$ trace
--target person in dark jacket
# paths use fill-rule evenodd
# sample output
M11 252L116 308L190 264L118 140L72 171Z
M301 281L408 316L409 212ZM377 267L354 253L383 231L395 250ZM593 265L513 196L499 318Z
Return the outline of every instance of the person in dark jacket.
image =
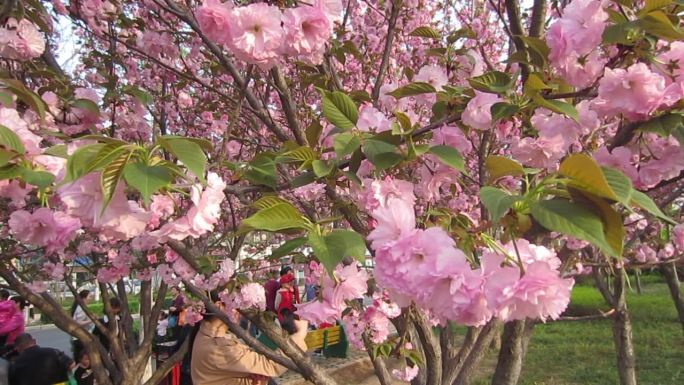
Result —
M68 380L69 373L75 365L73 360L66 354L56 349L48 348L44 348L37 345L35 339L29 334L24 333L18 336L15 342L15 347L19 354L11 364L9 371L9 385L52 385L63 382Z

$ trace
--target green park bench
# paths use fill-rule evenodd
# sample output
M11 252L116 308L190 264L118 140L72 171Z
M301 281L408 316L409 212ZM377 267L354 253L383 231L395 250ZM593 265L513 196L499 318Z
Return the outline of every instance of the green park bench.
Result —
M307 350L312 351L322 349L323 355L327 358L331 357L342 358L347 358L349 345L344 328L340 325L327 328L309 331L305 337L305 341L307 345ZM263 332L257 339L272 350L274 350L278 348Z

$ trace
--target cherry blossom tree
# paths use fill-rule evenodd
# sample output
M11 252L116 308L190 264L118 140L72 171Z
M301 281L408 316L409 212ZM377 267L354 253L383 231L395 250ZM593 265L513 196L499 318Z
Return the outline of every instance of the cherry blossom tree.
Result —
M86 344L99 384L155 384L187 351L188 341L148 379L143 377L168 286L183 283L197 303L188 310L188 321L200 322L204 309L217 310L207 293L219 289L222 303L253 321L281 350L273 352L249 335L228 313L219 313L231 330L254 349L319 385L337 383L279 331L264 310L263 273L279 266L280 257L292 256L308 270L307 281L321 285L320 297L299 307L296 314L313 324L342 322L354 347L367 351L381 385L391 384L393 377L421 385L469 384L493 340L502 339L492 384L517 384L534 323L562 321L577 275L592 274L610 306L621 385L637 384L631 323L625 299L626 270L658 266L663 271L684 328L684 306L675 267L684 250L684 229L681 224L684 125L682 121L684 33L679 24L683 6L673 1L437 1L421 0L270 2L139 0L5 1L0 9L0 232L0 276L68 333ZM69 316L46 290L46 281L63 280L75 294L70 267L87 256L111 320L109 297L122 300L121 322L104 325L92 311L85 310L110 344L110 351ZM124 279L141 280L140 329L136 336ZM78 50L77 63L71 70L60 66L60 53L66 48ZM468 326L464 341L457 341L453 325ZM58 26L69 25L74 34L69 40L59 36ZM389 369L389 358L400 358L401 368ZM369 307L356 300L364 295L373 299ZM353 261L372 261L371 271Z

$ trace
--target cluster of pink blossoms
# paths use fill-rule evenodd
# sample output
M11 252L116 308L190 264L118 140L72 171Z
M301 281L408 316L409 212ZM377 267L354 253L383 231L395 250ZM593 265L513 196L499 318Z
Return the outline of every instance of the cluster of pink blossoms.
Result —
M368 274L365 269L360 269L354 264L346 266L338 265L334 271L335 281L327 274L320 275L321 279L321 298L306 303L299 306L296 312L301 318L306 320L315 325L326 323L334 324L341 314L347 307L346 301L362 298L368 289L367 286Z
M36 26L30 21L23 19L18 22L12 18L7 21L5 27L0 28L0 57L16 60L29 60L41 56L45 49L45 41L43 36Z
M546 35L546 42L550 49L549 57L551 64L559 73L565 79L572 85L576 87L585 87L591 85L600 75L606 61L601 55L598 48L602 41L602 35L607 23L608 15L603 9L605 2L594 0L574 0L564 8L562 17L552 24Z
M365 332L371 343L378 344L385 342L390 334L390 319L398 317L401 313L401 308L389 299L389 293L384 292L374 294L372 305L362 311L353 310L343 317L342 321L351 344L358 349L362 350L366 349L363 339L363 333Z
M40 208L31 213L24 210L15 211L10 215L9 224L10 230L16 239L27 244L35 245L45 247L48 254L63 250L68 243L75 238L77 230L82 226L80 220L61 212L55 212L47 208Z
M484 252L481 268L473 269L465 254L457 248L453 239L441 228L417 229L414 209L415 196L407 188L407 182L387 180L373 182L372 191L384 191L384 195L374 194L374 199L367 199L371 213L377 224L368 238L376 252L375 257L376 266L374 275L379 286L389 290L393 299L405 307L412 302L429 311L441 321L451 320L468 325L482 325L494 316L506 320L529 317L538 319L557 318L569 303L570 293L574 280L561 278L559 270L560 261L552 251L542 246L533 245L524 240L518 240L517 244L526 272L521 278L519 267L511 265L514 249L512 245L505 245L506 254L490 251Z
M211 40L224 46L239 59L266 69L272 68L283 55L298 57L316 63L320 62L325 44L332 34L333 22L338 19L342 9L341 0L317 1L313 6L305 5L287 9L283 12L276 6L260 3L234 7L231 2L222 3L218 0L207 0L196 12L196 16L202 30Z

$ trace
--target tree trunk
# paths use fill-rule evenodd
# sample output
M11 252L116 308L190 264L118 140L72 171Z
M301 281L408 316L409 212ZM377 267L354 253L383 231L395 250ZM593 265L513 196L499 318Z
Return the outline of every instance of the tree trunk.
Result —
M634 272L635 274L635 279L637 292L640 296L642 293L641 274L641 270L638 268L636 268Z
M465 360L475 344L479 335L483 328L479 327L469 327L460 348L457 351L454 341L454 334L449 327L443 329L440 337L442 348L443 371L442 383L446 385L451 385L464 364Z
M501 347L499 353L498 360L495 372L492 378L492 385L516 385L520 375L524 354L523 348L525 336L525 320L518 320L505 323Z
M439 341L435 335L426 318L423 314L416 312L416 316L414 321L415 327L421 343L425 357L427 376L427 385L440 385L442 377L442 359Z
M660 269L668 285L672 299L673 299L683 331L684 333L684 297L681 292L680 287L680 282L677 275L676 267L675 262L660 265Z
M452 385L469 385L473 377L475 371L479 366L494 336L499 333L502 323L500 320L493 319L483 327L483 328L475 343L467 357L461 369Z
M631 322L627 307L625 291L625 287L626 275L623 266L615 267L614 292L614 299L616 306L616 311L613 326L614 339L616 350L618 368L621 385L637 385L635 357L633 342L633 335Z

